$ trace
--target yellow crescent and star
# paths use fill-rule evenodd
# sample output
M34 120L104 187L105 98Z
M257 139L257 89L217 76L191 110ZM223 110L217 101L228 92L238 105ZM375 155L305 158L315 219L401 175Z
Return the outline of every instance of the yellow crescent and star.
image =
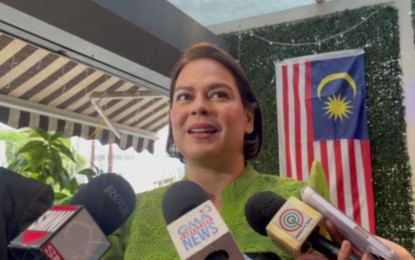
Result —
M330 118L334 117L334 120L340 119L342 122L344 118L348 118L348 115L352 113L351 111L352 107L350 104L351 102L346 99L346 97L342 97L340 92L336 97L335 93L330 97L328 97L328 101L324 102L326 105L324 109L326 110L326 115L328 114ZM355 82L351 76L347 73L334 73L327 76L321 81L317 89L317 94L319 99L321 100L321 93L324 87L329 83L335 80L343 80L347 81L350 86L353 90L353 98L355 98L357 93L357 87Z

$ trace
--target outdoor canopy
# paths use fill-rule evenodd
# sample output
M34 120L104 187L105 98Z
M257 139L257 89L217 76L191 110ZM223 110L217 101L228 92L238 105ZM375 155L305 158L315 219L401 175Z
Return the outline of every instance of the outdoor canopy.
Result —
M24 0L0 0L0 122L15 128L28 127L35 128L40 127L48 131L64 131L66 136L76 135L89 139L99 139L103 144L116 143L123 149L132 147L139 152L146 149L152 153L154 141L158 138L156 132L168 124L168 112L169 74L172 67L186 48L195 42L208 41L227 49L226 44L222 40L169 3L163 0L149 1L139 1L127 0L121 3L110 1L79 0L67 1L42 0L34 2L28 2Z

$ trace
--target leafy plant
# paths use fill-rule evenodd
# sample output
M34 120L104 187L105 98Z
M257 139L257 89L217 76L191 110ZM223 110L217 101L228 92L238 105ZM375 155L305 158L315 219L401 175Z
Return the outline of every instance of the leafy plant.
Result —
M49 184L53 186L55 193L55 203L60 204L68 203L70 199L82 185L78 183L75 173L85 175L89 180L101 172L96 168L94 170L89 168L81 169L85 164L85 160L74 151L71 146L70 140L64 137L62 132L53 132L49 133L39 128L35 130L28 129L21 130L20 133L27 138L27 142L13 155L13 159L8 168L23 175ZM80 161L82 161L82 165L76 163L76 157Z
M16 156L17 152L23 145L29 141L29 139L26 134L23 133L23 132L10 129L1 129L0 127L0 141L4 141L5 143L6 150L5 151L5 157L7 164L9 164L17 158Z

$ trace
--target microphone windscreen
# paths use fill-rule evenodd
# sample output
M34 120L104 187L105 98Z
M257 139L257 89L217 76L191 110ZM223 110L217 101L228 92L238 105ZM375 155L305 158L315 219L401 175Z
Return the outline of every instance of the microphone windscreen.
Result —
M132 213L136 205L136 196L134 191L130 184L122 177L113 173L108 173L106 174L102 174L94 178L86 185L80 189L70 202L73 205L84 205L87 210L106 236L111 234L125 222Z
M267 226L278 211L284 204L286 200L280 196L272 192L268 191L262 191L264 192L259 192L252 195L246 204L245 209L245 216L249 225L258 233L264 236L267 236L266 228Z
M193 182L189 181L181 181L173 184L169 188L164 194L162 202L163 214L167 225L179 218L197 206L210 199L208 195L200 186Z

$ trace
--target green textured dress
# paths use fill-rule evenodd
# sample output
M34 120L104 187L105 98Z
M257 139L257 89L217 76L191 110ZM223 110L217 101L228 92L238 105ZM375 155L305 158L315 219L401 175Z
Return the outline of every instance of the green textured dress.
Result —
M163 187L148 192L142 193L137 195L137 206L133 214L126 223L110 237L113 245L108 253L106 254L105 259L150 259L154 260L173 259L179 259L178 255L168 233L162 211L162 198L164 193L168 187ZM283 259L290 259L285 252L280 249L267 237L262 236L256 233L249 225L246 220L244 211L246 203L251 196L257 192L267 190L272 191L286 198L293 196L299 198L301 189L306 183L270 175L260 174L248 165L242 175L222 192L222 208L221 215L234 237L242 252L247 253L274 252Z

